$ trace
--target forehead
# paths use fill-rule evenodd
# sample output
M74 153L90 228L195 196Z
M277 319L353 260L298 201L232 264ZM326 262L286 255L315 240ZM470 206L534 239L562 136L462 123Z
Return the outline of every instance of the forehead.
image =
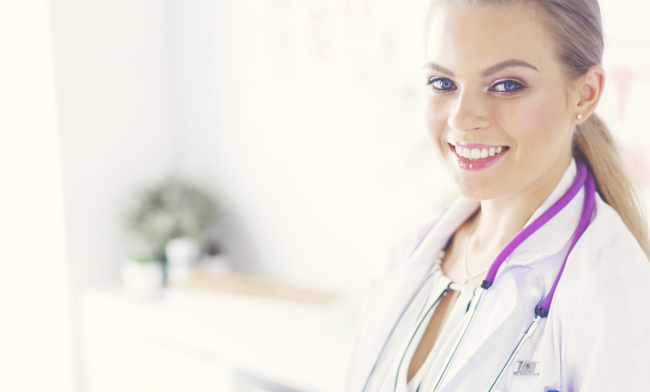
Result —
M525 61L533 65L542 73L557 67L552 51L552 43L539 15L531 6L509 5L480 5L464 6L453 4L444 4L436 7L433 12L429 30L427 35L426 60L456 72L481 70L504 60L517 59Z

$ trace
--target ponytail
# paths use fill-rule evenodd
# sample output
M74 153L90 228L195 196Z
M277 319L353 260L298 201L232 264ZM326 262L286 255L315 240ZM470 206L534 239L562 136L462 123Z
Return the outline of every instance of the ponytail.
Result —
M608 128L596 114L592 113L586 121L576 126L573 143L573 155L582 160L593 175L597 191L601 198L613 208L620 216L627 227L632 233L647 256L650 257L650 247L646 223L631 182L626 172L617 146Z

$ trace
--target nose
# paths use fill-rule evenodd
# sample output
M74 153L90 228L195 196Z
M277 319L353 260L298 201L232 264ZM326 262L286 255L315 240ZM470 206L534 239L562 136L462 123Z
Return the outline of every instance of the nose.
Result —
M452 107L447 121L450 128L460 131L470 131L483 129L489 126L490 122L487 113L486 105L483 98L477 93L465 90L459 93Z

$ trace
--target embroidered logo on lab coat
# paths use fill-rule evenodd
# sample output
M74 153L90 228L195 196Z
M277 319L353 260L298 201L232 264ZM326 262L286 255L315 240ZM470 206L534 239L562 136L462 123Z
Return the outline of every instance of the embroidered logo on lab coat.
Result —
M532 375L537 376L540 374L541 364L542 363L536 362L522 361L518 361L518 369L513 373L516 375Z

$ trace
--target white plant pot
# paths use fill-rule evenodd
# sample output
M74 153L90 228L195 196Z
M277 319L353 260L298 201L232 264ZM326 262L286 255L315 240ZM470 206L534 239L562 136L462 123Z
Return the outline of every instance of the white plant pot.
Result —
M161 263L155 262L140 262L129 260L122 265L121 270L121 275L123 284L127 292L131 295L140 298L149 298L159 295L162 289L164 280L163 273L163 269Z
M194 268L200 254L200 249L199 245L195 240L188 238L176 238L169 241L165 248L165 252L168 262L168 279L171 284L183 284L188 282L194 273Z

